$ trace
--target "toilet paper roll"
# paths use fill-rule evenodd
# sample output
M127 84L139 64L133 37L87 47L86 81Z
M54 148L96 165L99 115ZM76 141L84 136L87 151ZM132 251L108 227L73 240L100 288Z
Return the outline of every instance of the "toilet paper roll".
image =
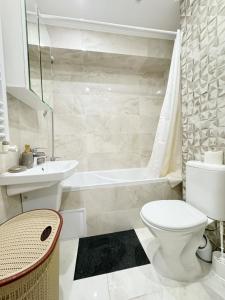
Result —
M204 153L204 162L210 164L223 164L223 151L208 151Z

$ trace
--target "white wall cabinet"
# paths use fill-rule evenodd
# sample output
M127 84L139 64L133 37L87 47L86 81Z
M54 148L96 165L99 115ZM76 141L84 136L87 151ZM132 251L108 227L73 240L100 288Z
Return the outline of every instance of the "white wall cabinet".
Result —
M39 70L40 74L40 79L37 75L37 70L35 70L35 83L34 85L31 79L31 68L29 58L30 52L34 51L35 47L34 46L40 47L40 45L34 45L30 46L28 42L28 33L26 21L26 13L25 0L0 0L0 14L2 21L2 29L4 53L7 92L11 94L28 105L37 110L46 110L50 108L43 100L42 81L41 70ZM41 69L41 63L36 65ZM37 26L39 26L39 22L37 22ZM40 44L40 39L37 38ZM41 60L41 53L40 58Z
M3 46L2 40L1 25L1 21L0 23L0 141L5 140L9 140L9 134L8 115L7 102L6 91L5 72L4 65Z

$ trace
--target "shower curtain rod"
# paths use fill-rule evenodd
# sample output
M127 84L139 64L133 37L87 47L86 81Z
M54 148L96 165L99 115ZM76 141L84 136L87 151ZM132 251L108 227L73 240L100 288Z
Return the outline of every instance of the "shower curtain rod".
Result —
M122 34L139 36L146 37L155 37L167 39L174 40L176 36L176 31L169 31L158 29L148 28L129 25L125 25L112 23L97 21L78 18L74 18L58 16L54 15L41 14L42 19L44 19L44 23L48 25L69 27L73 28L91 30L97 30L105 32L114 33L118 33Z

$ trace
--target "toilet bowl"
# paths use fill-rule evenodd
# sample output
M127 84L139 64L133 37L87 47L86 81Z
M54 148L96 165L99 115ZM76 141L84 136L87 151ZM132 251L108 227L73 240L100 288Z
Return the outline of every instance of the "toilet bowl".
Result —
M208 220L206 216L198 210L182 200L159 200L148 203L141 209L141 219L155 237L158 247L154 249L154 253L150 253L150 259L155 270L163 276L178 281L191 281L202 276L204 273L204 267L201 261L197 258L196 253L203 235Z
M186 201L178 200L159 200L148 203L141 209L141 217L144 223L149 229L155 237L156 247L152 247L151 261L156 270L165 277L179 281L192 281L204 274L205 264L196 256L196 252L200 244L206 226L209 219L221 221L225 221L225 184L225 165L208 164L197 161L189 161L186 165Z

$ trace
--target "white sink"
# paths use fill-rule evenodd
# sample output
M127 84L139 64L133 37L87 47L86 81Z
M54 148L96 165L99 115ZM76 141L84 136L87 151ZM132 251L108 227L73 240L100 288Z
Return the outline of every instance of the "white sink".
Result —
M11 173L7 172L0 175L0 185L9 185L26 184L33 183L54 182L61 181L71 176L74 172L74 171L78 164L78 162L74 160L70 160L68 161L60 161L48 162L19 173Z
M78 165L78 162L74 160L68 161L60 161L48 162L22 172L18 173L11 173L7 172L0 175L0 185L5 185L7 189L8 196L11 196L21 194L22 198L22 205L23 211L29 211L29 210L46 208L58 210L60 209L62 192L62 187L61 182L65 179L69 177L74 173L75 169Z

